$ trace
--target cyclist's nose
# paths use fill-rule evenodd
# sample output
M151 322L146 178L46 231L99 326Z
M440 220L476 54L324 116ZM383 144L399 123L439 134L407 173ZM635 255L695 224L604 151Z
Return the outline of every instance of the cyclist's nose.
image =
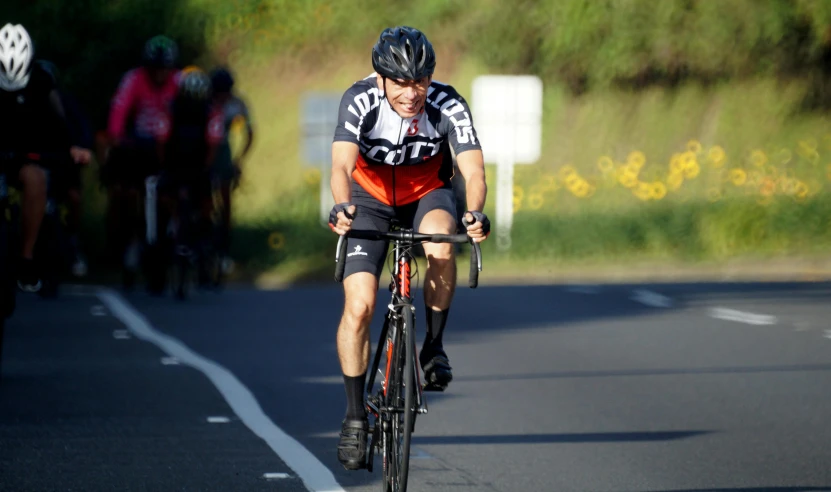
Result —
M405 98L409 101L413 101L417 99L418 94L415 88L413 87L406 87L405 90L404 94Z

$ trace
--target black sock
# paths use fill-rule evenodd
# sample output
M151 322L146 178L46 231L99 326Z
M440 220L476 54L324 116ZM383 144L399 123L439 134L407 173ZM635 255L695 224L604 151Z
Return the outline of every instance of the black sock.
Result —
M441 349L443 345L442 338L450 309L439 311L434 310L428 306L425 306L428 331L426 335L422 352L434 349Z
M353 377L344 375L345 386L347 401L346 419L352 420L363 419L367 418L364 397L364 389L366 377L366 373L359 376Z

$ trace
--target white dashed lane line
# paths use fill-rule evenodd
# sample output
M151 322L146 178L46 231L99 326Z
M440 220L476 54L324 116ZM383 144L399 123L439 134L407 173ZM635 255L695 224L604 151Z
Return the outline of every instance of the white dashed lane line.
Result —
M225 368L193 351L180 341L155 329L142 314L129 305L121 296L111 289L102 288L96 294L112 315L123 323L129 330L115 330L158 346L167 356L176 358L182 365L189 366L205 374L223 396L240 421L265 442L288 466L311 492L346 492L336 480L332 472L299 442L277 426L264 412L253 394L236 376ZM289 474L280 473L263 475L268 479L277 479L288 478Z
M667 308L672 307L674 303L672 299L661 294L652 291L641 289L632 291L630 298L630 300L652 307L663 308Z
M759 314L720 307L710 308L709 315L710 317L723 320L731 321L753 325L772 325L777 323L777 317L771 315Z

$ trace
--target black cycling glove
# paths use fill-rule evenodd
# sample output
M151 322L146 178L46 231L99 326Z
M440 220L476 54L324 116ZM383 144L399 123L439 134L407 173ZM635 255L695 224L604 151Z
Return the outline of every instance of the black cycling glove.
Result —
M346 217L351 220L355 218L348 212L347 208L353 204L345 202L338 204L334 205L329 215L329 222L330 226L334 228L338 222L338 213L343 212Z
M488 235L490 232L490 222L488 218L484 213L477 211L468 211L463 215L471 214L474 218L474 223L478 221L482 223L483 234ZM468 224L466 220L464 220L466 227L473 224Z

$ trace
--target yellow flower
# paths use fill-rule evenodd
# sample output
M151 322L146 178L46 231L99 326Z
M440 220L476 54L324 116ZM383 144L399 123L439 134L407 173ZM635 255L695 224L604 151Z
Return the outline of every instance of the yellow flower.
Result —
M687 150L694 153L699 154L702 150L702 146L700 142L696 140L690 140L687 144Z
M566 186L569 190L573 190L574 187L579 183L583 181L583 179L579 176L575 174L571 174L564 182Z
M795 193L797 185L800 182L794 178L782 178L780 181L780 187L783 193L787 194L791 194Z
M759 190L761 195L766 197L770 197L775 193L776 189L776 183L774 179L768 177L763 180Z
M646 161L645 154L640 151L631 151L627 158L627 164L638 169L640 169L644 165Z
M742 169L738 168L730 169L729 177L730 181L736 186L740 186L744 185L747 179L747 173Z
M532 210L537 210L541 209L544 203L544 196L540 193L535 193L528 196L528 207Z
M685 162L682 157L682 154L676 153L672 155L670 162L670 168L671 172L676 173L682 173L685 167Z
M638 184L637 175L629 172L623 172L619 178L620 183L627 188L632 188Z
M673 172L668 175L667 180L667 184L670 189L674 191L679 189L682 184L683 184L684 178L681 172Z
M562 181L565 181L569 177L573 175L577 174L576 169L571 165L564 165L559 171L559 176Z
M651 188L649 184L643 182L639 182L636 187L633 188L633 194L643 201L648 201L651 197Z
M559 189L559 184L558 184L556 176L550 175L546 175L542 177L541 182L542 190L543 192L552 191Z
M524 197L525 192L523 187L519 186L520 185L515 185L513 188L513 194L514 200L519 200L521 201Z
M516 213L521 210L522 206L522 200L517 198L518 197L514 197L513 202L513 213Z
M726 155L722 147L717 145L710 148L708 152L708 158L711 163L714 167L719 167L723 165L726 158Z
M797 181L797 182L794 188L794 193L797 197L802 199L806 198L809 194L809 188L807 184L801 181Z
M598 159L597 164L598 168L603 174L607 174L614 171L615 166L614 162L609 156L603 156Z
M589 195L589 191L591 187L584 179L574 186L571 190L574 195L580 198L584 198Z
M282 249L285 245L285 238L283 234L277 231L270 233L268 240L268 244L271 249L278 250Z
M652 183L650 187L650 194L652 199L659 200L663 199L666 196L667 192L666 186L662 182L658 181Z
M692 164L687 166L684 170L684 178L689 179L693 179L698 176L699 172L700 172L700 168L697 162L693 162Z
M766 154L761 150L757 149L752 152L750 158L752 164L757 167L762 167L766 164L768 160Z

